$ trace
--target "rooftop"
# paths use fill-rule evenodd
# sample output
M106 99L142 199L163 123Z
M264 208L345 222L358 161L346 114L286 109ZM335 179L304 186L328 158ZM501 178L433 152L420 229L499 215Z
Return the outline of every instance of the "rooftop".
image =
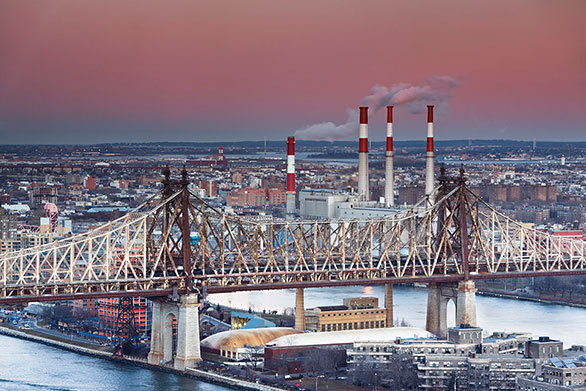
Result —
M350 309L347 306L343 305L335 305L333 306L321 306L315 307L325 312L332 311L342 311Z
M327 332L321 332L297 334L287 335L270 341L266 346L294 346L317 345L332 345L337 344L342 345L346 344L348 345L357 342L394 342L397 338L406 339L411 339L432 338L434 335L425 330L413 327L394 327L392 328L366 329L358 330L350 330Z
M290 328L274 327L269 328L253 329L244 329L224 331L210 336L201 341L201 346L218 349L223 348L235 348L247 346L263 346L268 342L280 337L292 334L301 333L301 331Z

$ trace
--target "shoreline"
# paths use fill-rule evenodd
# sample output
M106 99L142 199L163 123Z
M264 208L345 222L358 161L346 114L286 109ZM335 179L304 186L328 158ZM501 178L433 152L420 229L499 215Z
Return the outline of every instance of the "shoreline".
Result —
M194 368L187 368L183 371L177 370L171 367L151 364L144 360L136 358L113 356L112 353L75 345L67 342L51 339L29 334L25 332L0 324L0 335L16 338L33 342L39 343L75 353L116 362L142 367L151 370L172 373L176 375L189 377L201 381L218 385L237 390L264 391L285 391L285 389L267 385L254 383L239 379L228 377Z
M483 288L477 288L476 294L480 296L495 297L515 300L536 302L537 303L552 305L557 305L573 307L578 308L586 308L586 304L569 302L565 301L542 298L521 293L515 293L501 290L497 289ZM415 284L411 286L419 289L427 289L426 285L420 284Z
M483 296L495 297L518 300L535 302L543 304L569 306L579 308L586 308L586 304L568 302L564 301L545 299L534 296L528 296L521 294L496 290L477 289L477 294Z

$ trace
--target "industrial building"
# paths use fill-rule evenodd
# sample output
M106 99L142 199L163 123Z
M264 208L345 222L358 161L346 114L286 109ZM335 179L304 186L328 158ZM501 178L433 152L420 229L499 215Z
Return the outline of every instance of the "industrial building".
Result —
M358 181L358 187L356 193L349 191L322 189L302 189L299 193L299 216L303 218L324 218L328 219L339 218L361 219L380 218L396 215L401 209L395 207L393 128L393 106L387 106L387 125L385 163L385 179L384 196L377 201L371 199L371 192L369 188L368 147L368 107L360 107ZM428 197L430 203L434 186L434 137L433 106L429 105L428 109L426 167L425 190L424 195ZM294 165L288 164L288 189L290 185L290 179L294 180ZM294 162L294 158L289 155L288 159ZM413 200L409 204L413 204L417 201Z
M373 329L378 328L393 327L386 324L387 314L387 309L378 307L378 298L374 297L362 297L356 298L344 299L343 305L335 306L322 306L305 310L305 322L307 330L315 332L346 330Z

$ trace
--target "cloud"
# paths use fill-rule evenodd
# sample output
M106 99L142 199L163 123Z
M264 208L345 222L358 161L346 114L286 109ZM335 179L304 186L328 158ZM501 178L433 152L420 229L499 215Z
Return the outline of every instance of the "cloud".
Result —
M361 105L367 106L377 111L388 105L400 106L405 105L411 114L417 114L425 112L427 104L434 104L439 113L449 113L449 100L460 83L456 79L450 76L434 76L427 79L424 83L417 85L409 83L398 83L388 87L376 84L370 89L370 93L361 99ZM296 130L294 135L301 140L332 141L348 139L357 134L358 126L358 110L347 109L348 118L345 123L337 125L332 122L324 122L315 124Z

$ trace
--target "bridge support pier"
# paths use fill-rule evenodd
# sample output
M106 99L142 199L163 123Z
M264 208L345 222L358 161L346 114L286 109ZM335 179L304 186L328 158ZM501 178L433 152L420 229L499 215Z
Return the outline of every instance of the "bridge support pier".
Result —
M296 292L295 315L295 329L305 331L306 327L305 323L304 302L304 288L297 288Z
M476 313L476 304L475 295L476 289L473 281L463 281L456 284L429 284L428 287L426 330L436 335L441 338L447 337L447 306L450 300L454 302L456 309L456 326L467 323L473 326L477 326Z
M475 297L476 290L474 281L463 281L458 283L456 303L456 325L465 324L469 324L472 326L477 326L476 309L476 295Z
M389 283L385 285L385 301L386 319L385 326L388 327L392 327L394 326L393 315L393 283Z
M199 325L199 306L197 294L189 294L181 297L179 308L179 317L177 327L177 354L174 361L174 369L183 370L187 367L191 367L199 361L201 361Z
M148 357L148 362L151 364L159 364L163 362L164 354L162 336L163 326L161 322L162 312L161 308L163 303L158 300L153 300L152 303L151 340L150 345L150 349Z
M180 302L161 300L153 301L152 314L151 346L147 361L152 364L166 364L172 361L175 369L182 370L193 365L201 360L199 334L199 306L197 294L181 295ZM174 337L174 322L176 326L176 341Z

